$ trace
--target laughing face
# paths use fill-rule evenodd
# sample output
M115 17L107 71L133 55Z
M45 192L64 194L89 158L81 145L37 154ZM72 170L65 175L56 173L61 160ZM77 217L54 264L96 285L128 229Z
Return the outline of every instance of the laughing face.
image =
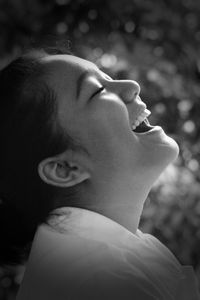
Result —
M178 156L178 146L175 141L165 134L161 127L157 126L149 126L146 118L150 113L147 109L145 104L139 97L140 89L139 85L135 81L129 80L114 80L99 69L95 64L77 57L69 55L53 55L42 59L49 71L48 82L55 91L58 103L58 118L61 125L66 131L86 149L89 154L89 162L91 166L92 178L97 181L103 178L105 182L119 178L127 178L131 176L136 183L146 182L152 184L166 167L171 162Z

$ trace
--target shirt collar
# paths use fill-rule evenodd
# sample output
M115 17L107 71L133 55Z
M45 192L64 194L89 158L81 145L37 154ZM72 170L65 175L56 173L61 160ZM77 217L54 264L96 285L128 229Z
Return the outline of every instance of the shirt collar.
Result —
M85 238L89 238L95 240L106 242L117 245L126 243L130 238L134 238L134 240L140 239L138 231L134 234L118 223L111 219L105 216L93 211L85 209L72 207L64 207L56 209L52 212L48 220L48 224L52 227L57 231L64 233L81 235Z

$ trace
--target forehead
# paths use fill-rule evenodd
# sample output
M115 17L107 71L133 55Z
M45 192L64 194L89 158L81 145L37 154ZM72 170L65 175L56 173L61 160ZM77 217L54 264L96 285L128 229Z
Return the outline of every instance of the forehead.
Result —
M96 65L88 61L75 56L69 55L53 55L51 56L47 56L42 59L46 69L46 75L47 73L46 79L49 85L53 89L56 94L56 99L58 103L58 116L61 121L65 123L67 114L68 117L76 104L77 87L77 83L81 75L87 71L96 70L98 69Z
M88 70L94 70L98 69L96 65L94 63L72 55L53 55L51 56L46 56L46 57L42 59L45 64L47 68L52 69L50 70L56 73L58 73L57 72L65 76L69 76L78 75L82 72Z
M43 58L42 61L44 63L46 70L48 84L53 88L57 95L59 97L63 98L63 96L68 97L73 99L75 97L77 86L77 82L82 73L93 70L98 70L98 67L94 63L72 55L51 55Z

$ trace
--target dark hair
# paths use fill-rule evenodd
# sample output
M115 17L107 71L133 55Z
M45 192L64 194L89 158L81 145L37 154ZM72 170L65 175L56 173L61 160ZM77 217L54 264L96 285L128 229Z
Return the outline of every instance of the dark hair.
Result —
M44 158L58 154L69 148L78 147L75 142L61 127L57 121L57 107L56 96L53 90L45 83L45 78L47 70L42 62L42 58L48 55L61 54L70 54L65 48L65 52L58 47L34 48L33 47L25 51L25 52L0 71L0 138L1 142L0 151L0 259L0 265L18 264L22 263L27 259L33 238L38 225L45 221L49 213L53 207L53 201L58 189L43 182L40 178L37 169L39 162Z

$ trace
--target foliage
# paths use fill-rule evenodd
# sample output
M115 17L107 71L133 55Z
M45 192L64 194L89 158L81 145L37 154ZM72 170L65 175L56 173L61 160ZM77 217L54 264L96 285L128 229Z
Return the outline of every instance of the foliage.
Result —
M77 54L94 62L112 76L116 78L130 78L138 81L141 86L141 96L152 112L150 119L151 124L160 124L178 143L180 147L180 154L178 159L162 174L149 195L141 221L141 227L144 231L151 232L166 244L184 264L190 264L194 266L200 282L200 175L199 171L200 157L200 120L199 116L200 108L200 81L200 22L199 18L200 10L200 4L198 0L122 0L76 0L43 0L27 1L3 0L0 4L0 51L1 55L0 64L2 68L7 62L35 39L42 41L51 40L52 35L70 42L72 49ZM8 275L14 271L2 270L0 295L0 299L7 299L5 294L18 284L21 273L17 271L16 275L11 277Z

